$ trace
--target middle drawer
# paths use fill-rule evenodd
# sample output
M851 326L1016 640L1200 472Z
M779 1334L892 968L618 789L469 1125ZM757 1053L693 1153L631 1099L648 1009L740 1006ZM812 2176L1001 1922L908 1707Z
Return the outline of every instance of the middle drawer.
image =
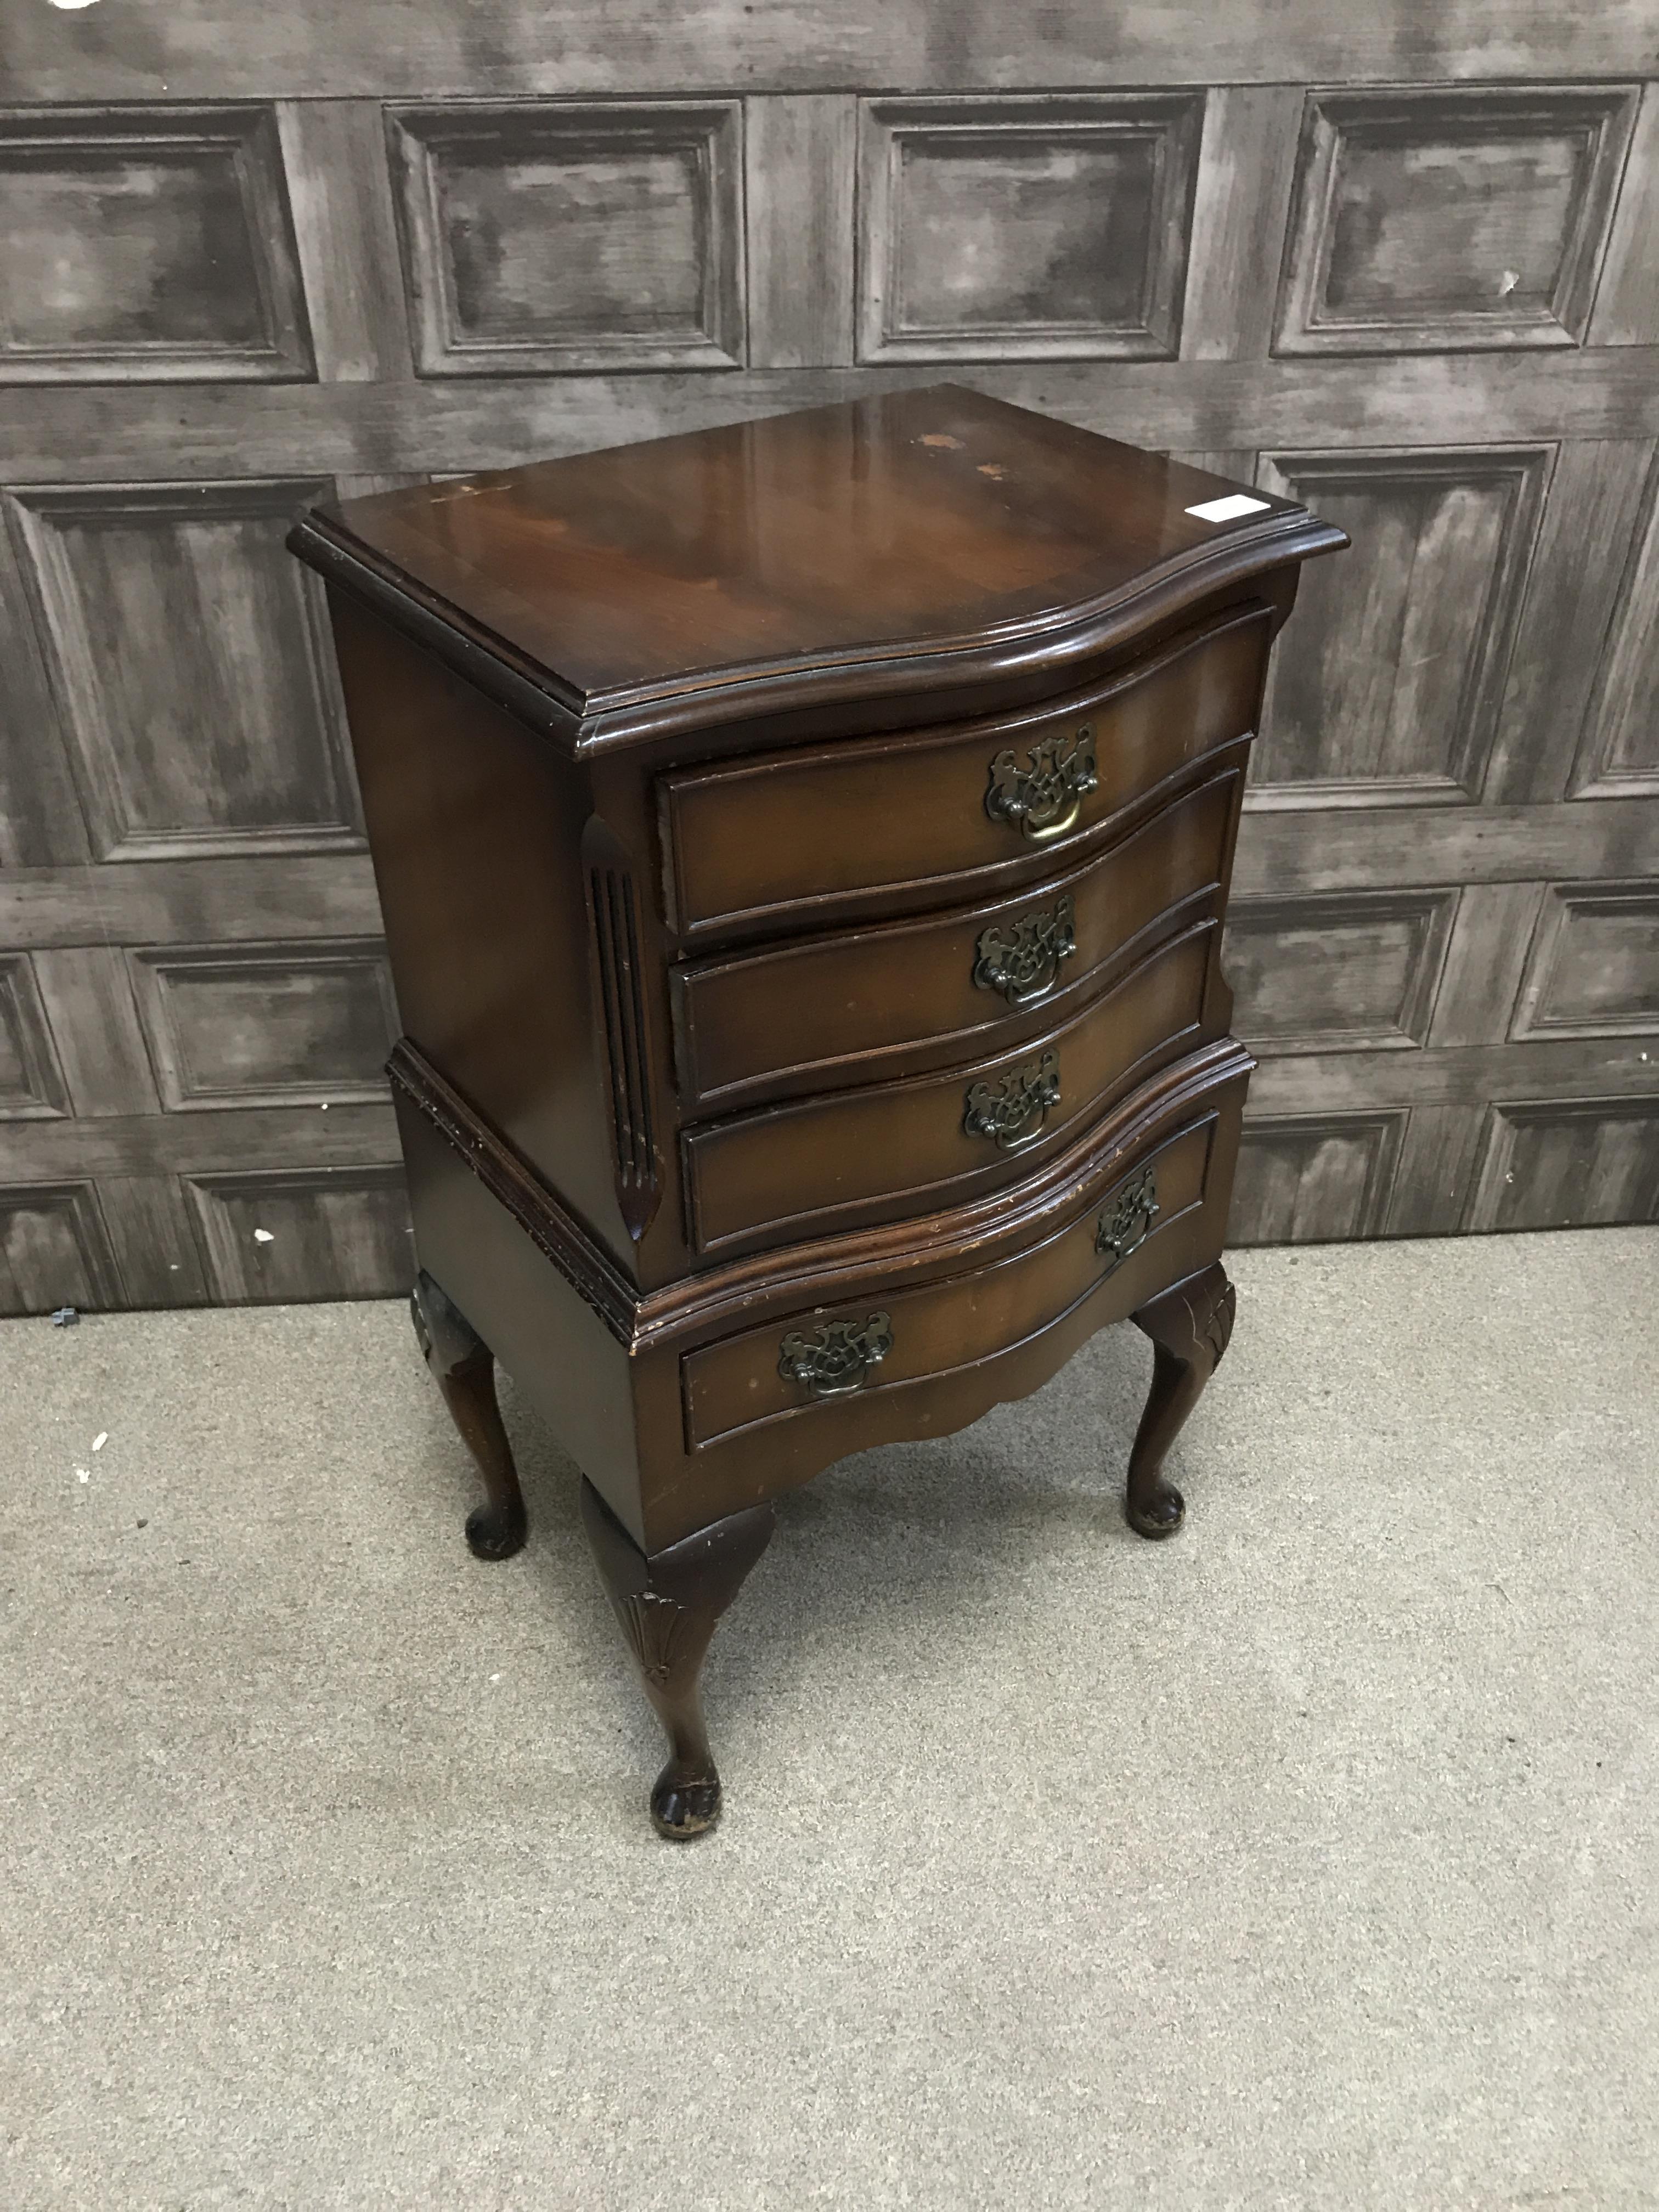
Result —
M1207 908L1224 875L1241 773L1229 767L1172 802L1128 836L1083 866L1009 898L693 963L672 970L682 1092L687 1109L728 1110L763 1098L868 1082L971 1052L999 1050L1003 1038L1030 1032L1036 1007L1046 1023L1100 988L1111 972Z
M1212 999L1218 924L1207 918L1164 943L1065 1022L988 1060L767 1108L682 1134L689 1230L698 1252L727 1254L957 1206L1031 1173L1079 1134L1112 1102L1176 1059L1211 1041L1224 1025L1225 1005Z

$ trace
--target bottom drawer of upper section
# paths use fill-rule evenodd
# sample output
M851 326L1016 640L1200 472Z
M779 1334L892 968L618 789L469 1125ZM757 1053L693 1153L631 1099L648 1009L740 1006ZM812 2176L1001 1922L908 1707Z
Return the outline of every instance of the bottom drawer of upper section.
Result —
M924 1382L946 1381L1065 1329L1097 1297L1103 1307L1088 1316L1088 1327L1119 1316L1215 1257L1222 1243L1243 1091L1236 1083L1229 1093L1109 1165L1058 1223L1047 1219L1025 1247L990 1263L915 1287L808 1310L688 1352L681 1364L688 1442L694 1450L775 1425L830 1420L862 1411L869 1400Z

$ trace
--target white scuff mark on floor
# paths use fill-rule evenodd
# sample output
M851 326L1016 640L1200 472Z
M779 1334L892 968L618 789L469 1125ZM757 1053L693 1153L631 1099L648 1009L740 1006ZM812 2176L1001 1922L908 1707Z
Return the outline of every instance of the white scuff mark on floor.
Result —
M101 1449L108 1439L108 1431L100 1431L93 1441L91 1449L95 1454Z
M274 1241L273 1233L263 1228L256 1228L252 1232L253 1241L262 1243L269 1243Z

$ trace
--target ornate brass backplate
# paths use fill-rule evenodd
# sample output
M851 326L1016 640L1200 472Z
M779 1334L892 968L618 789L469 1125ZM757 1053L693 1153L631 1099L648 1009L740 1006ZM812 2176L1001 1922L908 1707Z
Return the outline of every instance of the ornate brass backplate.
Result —
M1026 768L1017 768L1013 750L1004 750L992 759L985 807L989 818L1018 827L1033 842L1047 842L1068 831L1078 818L1083 799L1097 788L1097 774L1093 726L1085 723L1069 741L1061 734L1046 738L1028 750Z
M986 1136L1006 1152L1036 1141L1042 1133L1041 1124L1048 1109L1059 1102L1060 1092L1058 1054L1052 1048L1002 1077L995 1092L983 1080L971 1085L967 1091L963 1126L967 1134Z
M1097 1252L1108 1255L1107 1273L1110 1273L1143 1243L1159 1210L1153 1170L1149 1164L1131 1178L1108 1200L1100 1215L1095 1241Z
M888 1314L878 1311L865 1321L836 1320L819 1325L810 1337L795 1330L782 1339L778 1370L784 1379L804 1386L811 1398L820 1399L854 1393L864 1386L871 1373L891 1348L894 1340Z
M1051 908L1041 909L1021 917L1009 933L999 925L987 929L978 937L972 980L977 988L1002 992L1012 1006L1021 1007L1039 1002L1056 987L1060 963L1076 951L1073 897L1064 894Z

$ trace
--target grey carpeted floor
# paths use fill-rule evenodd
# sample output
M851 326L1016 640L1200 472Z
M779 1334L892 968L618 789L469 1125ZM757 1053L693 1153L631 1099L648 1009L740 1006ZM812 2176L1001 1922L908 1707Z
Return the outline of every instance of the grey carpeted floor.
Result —
M1600 2212L1659 2204L1659 1846L1656 1846L1659 1232L1623 1231L1243 1255L1234 1349L1177 1450L1189 1527L1162 1548L1128 1534L1115 1493L1150 1354L1129 1330L1098 1340L1047 1390L957 1437L850 1461L783 1505L780 1534L717 1638L706 1686L728 1798L722 1832L690 1850L656 1842L643 1808L659 1748L579 1534L571 1468L510 1401L536 1526L526 1554L486 1568L459 1541L470 1474L397 1305L245 1310L0 1326L4 1462L4 1883L0 1887L0 2204L27 2208L633 2207L1559 2208Z

